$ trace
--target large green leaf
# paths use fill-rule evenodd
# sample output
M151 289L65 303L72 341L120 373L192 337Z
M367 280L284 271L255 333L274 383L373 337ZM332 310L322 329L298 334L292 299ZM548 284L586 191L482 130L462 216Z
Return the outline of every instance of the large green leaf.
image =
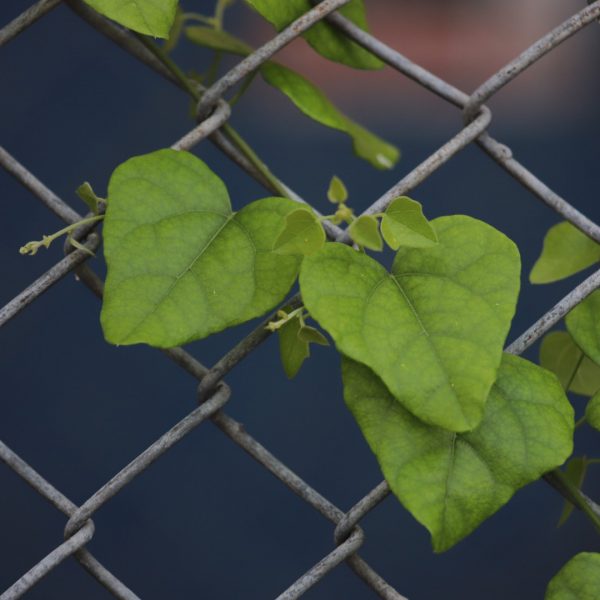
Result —
M274 255L272 247L287 214L298 207L298 203L282 198L268 198L251 203L237 213L232 212L227 191L222 181L200 160L189 153L170 150L161 150L125 161L116 169L110 180L108 206L104 224L105 249L108 271L101 319L106 339L113 344L132 344L142 342L161 347L169 347L191 341L262 314L282 300L296 278L299 260L296 256Z
M578 554L563 566L559 572L553 577L548 586L545 596L545 600L598 600L600 596L600 553L593 553L583 552Z
M555 376L523 359L505 353L495 384L490 393L483 420L477 429L471 432L459 434L425 424L413 416L396 401L378 377L366 366L345 358L342 366L345 401L356 419L393 492L414 517L428 529L436 552L445 551L462 539L507 502L518 489L563 463L572 451L574 420L573 410Z
M540 348L540 365L556 374L564 388L585 396L590 396L600 389L600 367L586 357L567 331L552 331L543 338Z
M89 5L102 14L128 28L138 32L160 38L168 38L177 11L178 0L83 0Z
M530 274L530 281L535 284L548 283L563 279L584 269L600 261L600 245L588 237L568 222L562 222L552 227L547 233L544 240L542 253L536 262Z
M404 406L423 421L455 431L474 429L481 420L485 403L501 360L503 346L515 308L519 287L520 260L517 248L507 237L483 222L464 216L441 217L432 222L440 243L430 248L404 248L397 253L391 274L375 260L342 244L330 243L313 255L304 259L301 269L300 282L304 302L311 315L331 334L340 352L372 368Z
M383 63L373 55L352 41L346 36L325 22L319 21L302 35L312 47L323 56L331 60L359 69L377 69L382 67ZM245 0L249 4L275 27L279 31L307 12L313 7L309 0ZM367 31L367 24L363 0L353 0L337 11L363 29Z
M346 116L332 103L320 89L295 71L273 62L268 62L259 69L264 80L287 96L305 115L319 123L347 134L352 140L355 153L378 169L390 169L398 162L400 154L396 147L386 142ZM225 32L203 27L186 27L186 36L196 44L218 50L243 55L249 54L253 50L242 41Z
M565 321L569 332L577 344L589 358L593 360L596 364L600 365L600 289L594 292L567 314Z

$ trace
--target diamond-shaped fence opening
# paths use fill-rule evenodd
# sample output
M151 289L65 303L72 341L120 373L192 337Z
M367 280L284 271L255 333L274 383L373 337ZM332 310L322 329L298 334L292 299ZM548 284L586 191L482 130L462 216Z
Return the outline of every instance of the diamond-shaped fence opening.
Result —
M108 566L86 549L95 534L94 516L105 504L125 490L143 472L152 470L154 462L197 429L204 430L210 421L235 445L240 447L310 508L330 522L335 542L327 553L314 557L314 564L277 597L281 599L298 598L345 563L374 593L385 599L404 599L401 571L391 584L360 553L367 535L360 522L390 494L389 486L383 481L349 507L338 507L271 452L227 412L231 396L244 390L231 390L225 381L228 373L248 358L270 335L263 322L208 368L181 347L162 352L198 382L198 406L165 432L82 503L77 505L9 447L0 441L0 459L67 518L63 540L57 540L56 545L0 596L4 600L20 597L67 559L72 557L116 598L139 598L119 576L119 565ZM335 12L349 0L324 0L290 26L240 62L203 93L197 110L198 124L171 145L176 149L191 149L208 138L223 153L264 186L277 192L263 174L237 150L222 130L233 110L223 97L230 90L313 24L324 19L397 71L399 77L407 77L461 111L465 124L448 140L377 199L373 199L365 214L380 213L392 199L411 192L468 146L477 145L528 192L593 239L600 242L600 228L515 159L509 147L487 133L493 116L485 103L506 85L523 73L547 53L600 17L600 1L591 3L529 47L521 55L487 79L470 95L445 82ZM95 296L102 297L103 282L89 265L89 252L67 247L65 256L0 309L0 325L5 325L42 296L47 290L73 273ZM128 53L179 87L186 88L186 81L173 76L138 37L100 16L79 0L64 0L67 5L86 22ZM600 270L587 277L508 346L507 352L522 354L571 309L600 286ZM70 225L83 216L54 193L40 179L7 150L0 148L0 164L61 220ZM60 0L41 0L0 30L0 47L8 43L60 4ZM96 251L101 240L93 225L76 233L87 250ZM347 232L329 223L327 231L331 239L348 243ZM86 361L84 352L65 361L65 368L77 368L76 360ZM293 199L303 200L286 186Z

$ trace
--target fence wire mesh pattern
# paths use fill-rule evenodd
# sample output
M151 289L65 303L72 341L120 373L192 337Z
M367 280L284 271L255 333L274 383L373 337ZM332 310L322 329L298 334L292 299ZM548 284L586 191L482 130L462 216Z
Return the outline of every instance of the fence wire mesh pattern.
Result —
M342 510L312 487L224 412L231 393L224 378L271 334L264 328L269 318L208 369L182 348L163 350L165 355L198 380L198 407L172 427L78 507L15 452L0 441L0 459L67 518L63 540L0 596L0 600L9 600L20 597L68 557L72 557L115 597L130 600L138 597L117 574L106 568L85 548L94 535L93 515L108 501L194 429L210 420L231 440L334 526L334 546L328 555L315 558L315 564L277 597L281 600L298 598L344 562L381 598L401 600L404 595L383 579L358 553L366 538L360 521L391 493L385 480L347 510ZM470 95L447 83L366 32L335 11L350 0L324 0L260 48L246 57L203 93L197 108L198 124L171 147L189 150L208 137L229 158L267 187L271 185L219 130L230 118L231 107L222 97L232 88L314 24L324 19L398 72L462 111L465 126L372 204L365 214L380 213L394 198L408 193L470 144L476 144L535 197L594 240L600 243L600 227L552 190L512 156L510 148L488 135L492 114L484 103L541 58L600 17L600 0L590 4L530 46L521 55L488 78ZM65 257L0 309L0 326L8 322L70 273L75 273L94 295L102 297L103 283L87 264L89 252L65 246ZM82 19L128 52L179 87L183 87L137 37L91 10L79 0L63 0ZM519 355L600 285L600 271L596 271L571 291L507 347L507 351ZM83 218L5 149L0 148L0 164L49 209L69 225ZM0 46L4 45L60 4L60 0L40 0L0 30ZM101 240L91 225L75 233L89 251L98 249ZM329 239L349 243L347 232L326 222ZM567 494L551 477L546 478L560 494ZM291 197L301 203L302 199L281 182ZM591 508L600 515L600 508L589 498Z

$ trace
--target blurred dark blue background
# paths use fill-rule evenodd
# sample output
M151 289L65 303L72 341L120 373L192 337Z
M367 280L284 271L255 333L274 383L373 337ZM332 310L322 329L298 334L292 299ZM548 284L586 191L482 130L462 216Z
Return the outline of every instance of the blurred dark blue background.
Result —
M208 423L192 433L94 515L97 528L89 549L142 598L272 599L332 549L333 527ZM0 331L1 381L0 438L78 505L195 406L195 382L158 352L146 347L113 348L104 342L98 320L100 303L71 275ZM117 48L64 7L60 7L0 51L0 143L68 203L84 211L73 190L86 179L103 195L111 170L128 157L168 146L191 127L188 100L182 93ZM404 158L393 172L379 173L353 156L346 137L309 122L276 93L259 83L235 109L232 122L276 173L312 204L324 210L326 185L334 172L347 183L355 209L364 208L461 128L460 113L388 69L378 73L354 73L308 54L298 42L284 54L308 77L324 82L330 95L351 115L401 147ZM361 554L402 593L414 600L443 597L454 599L542 598L547 581L575 552L600 549L597 535L579 513L559 530L555 526L563 501L546 483L538 482L520 491L508 505L450 552L433 555L427 533L391 496L362 522L368 537ZM382 479L376 463L343 403L336 351L317 347L295 381L286 381L278 361L278 345L273 337L226 377L234 392L227 409L257 439L319 491L345 511ZM597 222L600 218L597 195L599 126L597 61L600 29L595 23L506 88L490 105L496 110L491 130L534 173ZM424 17L410 1L373 0L373 30L397 48L470 90L551 27L582 7L583 2L502 2L503 21L485 12L485 2L446 2L443 15L434 11L439 2L423 2ZM521 249L525 276L540 250L545 230L560 219L473 146L441 168L411 195L423 203L428 216L462 212L486 220L510 236ZM6 588L59 543L66 519L7 468L0 466L0 591ZM18 255L21 244L62 227L62 223L7 174L0 171L0 304L4 304L62 257L60 243L32 258ZM66 561L29 593L28 598L107 598L111 596L71 560ZM534 288L525 279L511 338L522 331L584 277L580 274L561 284ZM206 141L195 150L227 183L235 208L266 193ZM311 599L367 599L375 596L343 565L305 596ZM190 352L209 366L257 324L250 323L191 345ZM241 5L227 17L232 29L257 44L271 33ZM174 56L188 69L203 70L208 55L183 41ZM17 16L30 2L6 0L0 5L1 24ZM578 450L599 454L598 438L583 429L577 436ZM600 498L600 479L592 471L585 491ZM186 8L209 13L213 3L188 1ZM478 28L505 44L486 46ZM526 29L515 11L526 9L530 18ZM416 38L428 54L421 56L409 43ZM101 256L89 263L102 273ZM579 413L584 400L573 398Z

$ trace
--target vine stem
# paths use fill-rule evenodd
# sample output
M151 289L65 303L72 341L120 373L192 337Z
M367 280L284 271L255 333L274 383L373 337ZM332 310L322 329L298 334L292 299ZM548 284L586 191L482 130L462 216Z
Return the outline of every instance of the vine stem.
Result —
M276 177L271 172L267 166L234 128L227 124L222 126L223 132L227 137L236 147L253 165L268 182L277 193L284 197L290 197L286 189ZM172 74L183 87L186 91L196 102L200 100L202 93L190 80L176 63L163 51L161 47L149 40L147 37L140 34L134 33L136 37Z

